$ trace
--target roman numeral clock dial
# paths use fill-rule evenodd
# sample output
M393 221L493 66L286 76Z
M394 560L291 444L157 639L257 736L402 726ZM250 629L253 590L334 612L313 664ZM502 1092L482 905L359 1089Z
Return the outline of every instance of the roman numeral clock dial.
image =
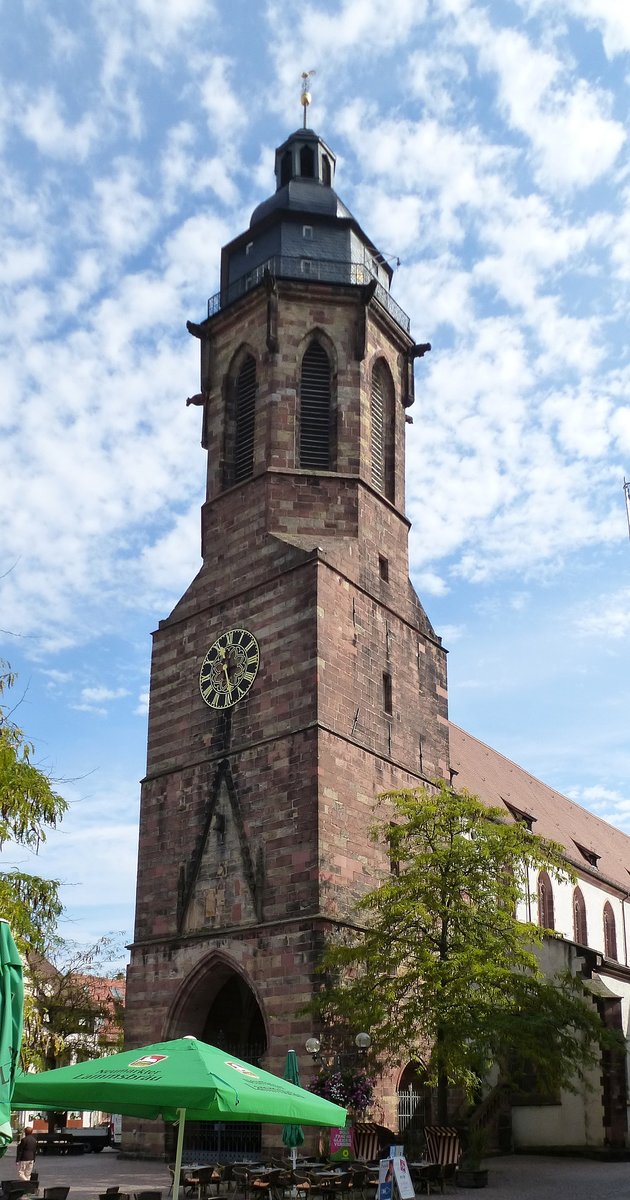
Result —
M213 708L221 710L232 706L245 697L253 684L259 667L259 648L255 637L246 629L230 629L219 636L209 649L202 663L199 679L201 695L206 704Z

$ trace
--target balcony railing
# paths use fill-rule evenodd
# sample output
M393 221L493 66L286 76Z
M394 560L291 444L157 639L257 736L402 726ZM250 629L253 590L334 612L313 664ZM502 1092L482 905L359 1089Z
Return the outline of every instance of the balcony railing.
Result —
M300 279L306 281L346 284L360 286L376 281L375 298L397 323L409 334L410 319L377 279L366 263L350 261L328 260L289 256L273 256L233 282L208 300L208 317L212 316L257 286L262 281L266 270L275 278Z

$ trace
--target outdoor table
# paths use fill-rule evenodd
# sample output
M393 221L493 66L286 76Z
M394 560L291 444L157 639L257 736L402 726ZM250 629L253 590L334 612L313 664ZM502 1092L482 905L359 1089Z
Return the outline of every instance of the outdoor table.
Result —
M430 1195L430 1183L439 1181L441 1167L439 1163L428 1160L424 1160L420 1162L408 1163L412 1183L422 1186L426 1186L426 1192Z

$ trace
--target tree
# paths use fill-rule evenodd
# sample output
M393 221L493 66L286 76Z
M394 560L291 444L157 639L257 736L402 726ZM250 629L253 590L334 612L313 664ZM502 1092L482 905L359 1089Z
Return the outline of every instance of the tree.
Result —
M505 1080L515 1059L532 1064L543 1087L574 1086L596 1059L598 1044L605 1044L608 1036L580 981L567 972L546 978L535 954L545 932L529 921L517 919L517 909L527 896L529 872L545 870L558 881L571 879L560 846L536 836L467 792L457 793L443 781L433 787L387 793L380 798L388 814L372 831L373 838L388 843L392 873L359 902L357 914L363 928L343 932L326 950L321 967L327 980L314 1006L324 1024L369 1029L375 1052L390 1063L416 1061L437 1088L438 1121L447 1121L448 1084L461 1086L472 1099L494 1063L499 1065Z
M15 684L15 677L6 663L0 660L0 848L9 842L37 852L49 829L54 828L67 808L66 802L54 789L50 776L32 761L34 749L21 728L13 720L13 710L3 701ZM0 910L10 923L19 948L24 952L28 946L42 951L54 939L57 922L62 910L57 883L26 872L14 870L0 871Z
M119 956L117 948L109 937L104 937L88 949L61 942L46 957L34 952L28 952L28 991L31 1003L24 1033L24 1056L30 1064L39 1068L52 1069L72 1061L95 1057L122 1049L122 1031L125 983L122 975L113 978L104 973L108 959Z

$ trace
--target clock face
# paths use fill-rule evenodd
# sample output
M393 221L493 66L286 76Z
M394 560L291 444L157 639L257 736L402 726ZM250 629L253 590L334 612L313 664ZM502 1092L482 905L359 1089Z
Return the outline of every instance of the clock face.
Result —
M213 644L208 651L202 663L199 680L201 695L206 704L215 709L225 709L233 705L245 697L253 683L259 667L259 648L255 637L247 630L238 628L225 631Z

